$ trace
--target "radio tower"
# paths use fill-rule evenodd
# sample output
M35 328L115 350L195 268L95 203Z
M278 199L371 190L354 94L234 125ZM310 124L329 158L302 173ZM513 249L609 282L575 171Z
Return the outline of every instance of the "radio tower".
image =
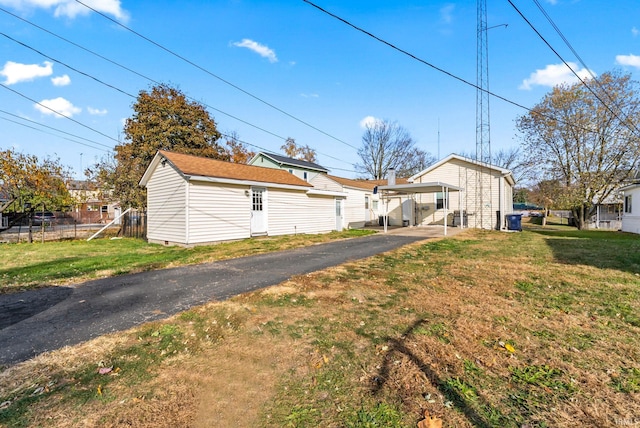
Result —
M480 163L477 171L476 190L476 213L475 218L476 226L485 229L492 229L493 216L491 203L492 199L491 176L488 167L491 163L490 125L489 104L489 92L487 26L487 19L486 0L477 0L477 76L476 115L476 158Z

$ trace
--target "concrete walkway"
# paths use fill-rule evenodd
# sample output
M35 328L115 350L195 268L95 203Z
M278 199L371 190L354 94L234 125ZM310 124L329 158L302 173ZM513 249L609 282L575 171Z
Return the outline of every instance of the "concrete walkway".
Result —
M442 228L400 228L369 236L326 243L293 250L277 252L217 262L113 277L87 282L74 287L54 287L0 296L0 364L12 364L26 360L40 353L79 343L107 333L124 330L149 321L161 319L209 301L224 300L233 296L280 283L295 275L308 273L391 250L410 243L442 235Z

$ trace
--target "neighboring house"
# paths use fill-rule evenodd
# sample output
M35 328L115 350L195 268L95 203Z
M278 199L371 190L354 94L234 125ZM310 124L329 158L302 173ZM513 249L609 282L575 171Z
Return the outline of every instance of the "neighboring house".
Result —
M287 171L307 182L311 182L318 174L327 174L329 170L317 164L310 162L287 157L271 153L259 152L247 163L250 165L268 168L279 169Z
M263 235L279 235L301 233L320 233L343 229L342 207L346 196L342 191L316 189L302 178L279 168L237 164L211 159L163 151L158 151L139 183L147 189L147 239L151 242L167 244L193 245L240 239ZM306 168L309 174L313 168Z
M0 190L0 229L5 229L9 227L8 218L3 216L3 212L6 207L14 200L10 197L9 193L1 189Z
M640 234L640 184L633 184L628 186L627 186L620 189L623 194L623 211L621 223L621 231Z
M121 210L119 204L111 202L109 200L101 189L97 189L93 184L87 181L79 180L70 180L67 184L67 188L70 194L76 202L71 215L77 223L106 223L112 220L119 215Z
M489 165L457 155L451 154L442 160L409 178L410 185L381 186L388 198L398 198L401 206L394 209L390 208L389 219L402 217L404 224L418 225L444 225L453 226L461 226L476 228L504 229L506 225L505 216L513 212L513 189L515 181L510 171L493 165ZM476 192L477 186L481 179L491 189L489 201L487 213L489 221L481 222Z
M388 185L388 180L378 180L350 179L329 175L327 175L328 178L342 185L343 191L347 193L347 198L345 202L345 213L349 227L359 228L363 227L367 224L379 224L379 217L383 215L382 207L380 203L380 195L377 191L377 186ZM393 217L389 224L401 226L403 221ZM404 184L408 183L407 178L399 178L395 180L397 184Z
M590 219L588 226L590 228L603 229L620 230L622 225L623 202L623 198L620 191L614 191L603 201L595 206L595 214Z

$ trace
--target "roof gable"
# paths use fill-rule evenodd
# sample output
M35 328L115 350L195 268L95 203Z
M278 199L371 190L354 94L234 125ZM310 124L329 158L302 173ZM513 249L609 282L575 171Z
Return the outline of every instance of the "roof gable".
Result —
M179 173L188 178L195 177L204 177L243 181L278 184L283 185L307 187L312 187L310 184L286 171L277 169L234 163L207 158L165 151L160 150L156 155L144 175L140 183L142 185L146 185L150 177L152 170L165 159L173 165Z
M409 181L412 182L424 175L453 160L457 160L471 165L477 166L481 166L488 169L498 172L504 176L515 185L515 180L510 170L493 165L488 164L469 158L464 157L456 154L451 154L434 164L421 171L409 178Z
M257 159L261 156L267 157L276 163L282 166L291 166L316 171L323 172L327 172L329 170L315 163L297 159L270 153L263 152L259 152L254 158L249 161L249 164L254 164L256 159Z

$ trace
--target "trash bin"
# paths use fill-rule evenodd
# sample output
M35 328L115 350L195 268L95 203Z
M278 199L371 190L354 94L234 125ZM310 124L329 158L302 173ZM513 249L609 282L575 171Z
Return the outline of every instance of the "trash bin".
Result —
M403 222L402 226L404 227L408 227L410 222L410 220L403 220Z
M387 226L389 225L388 221L388 217L386 216L379 216L379 226L384 226L385 218L385 217L387 218L386 223L387 221Z
M510 215L506 215L507 225L507 229L509 230L513 230L522 231L521 220L521 214L508 214Z

